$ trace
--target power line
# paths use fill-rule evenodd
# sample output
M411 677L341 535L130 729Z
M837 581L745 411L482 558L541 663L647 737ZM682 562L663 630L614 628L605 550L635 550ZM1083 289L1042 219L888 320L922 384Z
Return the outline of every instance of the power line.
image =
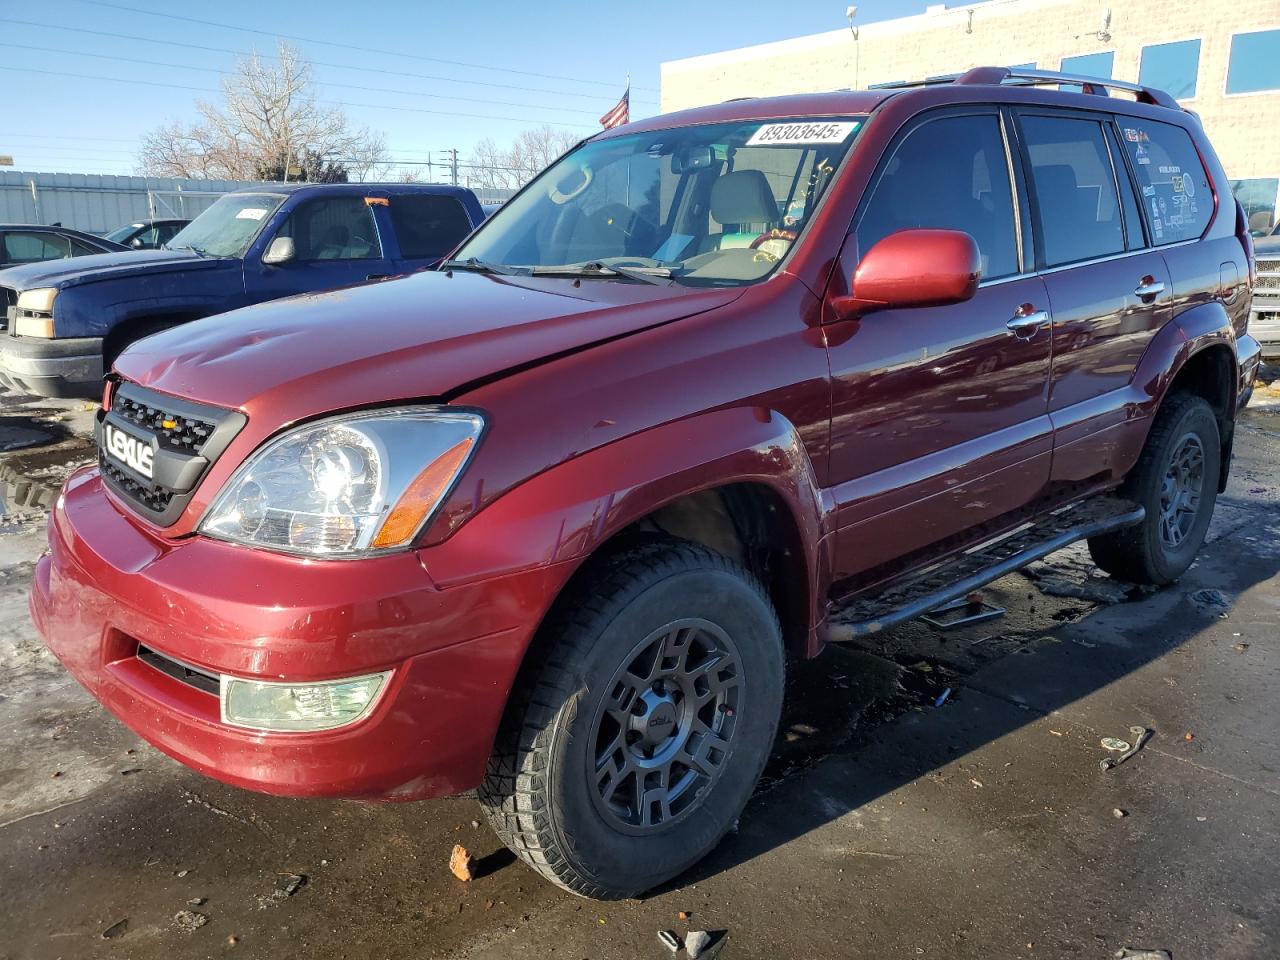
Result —
M384 104L375 104L327 100L317 100L316 102L335 106L368 109L380 109L396 111L489 120L500 120L520 123L539 122L554 123L564 126L582 128L595 128L594 124L567 123L561 120L551 120L547 118L517 117L487 115ZM204 93L218 94L220 90L156 81L140 80L98 75L92 75L23 67L0 66L0 70L47 75L98 81L125 83L154 87L178 89Z
M314 66L467 85L588 99L599 103L601 95L487 81L452 77L314 60L308 58L308 62ZM249 55L246 51L171 40L166 40L134 34L118 33L87 28L1 17L0 22L42 29L48 29L114 39L126 40L243 57ZM649 97L636 97L636 99L657 100Z
M497 101L487 98L475 98L453 95L436 94L390 88L335 83L317 80L316 85L369 92L397 94L437 99L446 97L451 100L511 107L541 109L580 114L593 115L596 110L550 106L552 105ZM0 42L0 47L47 52L109 60L146 66L191 70L225 76L229 72L216 68L155 61L90 52L23 44Z
M76 135L61 135L21 133L16 133L5 130L1 135L7 140L13 138L59 140L93 141L131 143L136 142L136 138L95 137Z
M435 63L540 78L600 86L617 87L613 81L592 80L561 75L541 73L468 62L443 59L416 54L288 34L151 10L147 10L102 0L74 0L77 2L150 16L264 36L351 50L364 53L395 56ZM633 89L652 89L637 87Z

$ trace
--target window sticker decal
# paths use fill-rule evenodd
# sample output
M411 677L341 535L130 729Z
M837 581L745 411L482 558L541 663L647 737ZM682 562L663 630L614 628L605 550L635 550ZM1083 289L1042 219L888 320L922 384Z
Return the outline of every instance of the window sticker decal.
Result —
M244 208L236 213L236 219L247 219L257 221L261 220L265 216L268 211L264 208Z
M746 146L816 144L842 143L861 126L861 121L818 121L814 122L766 124L758 129L746 142Z

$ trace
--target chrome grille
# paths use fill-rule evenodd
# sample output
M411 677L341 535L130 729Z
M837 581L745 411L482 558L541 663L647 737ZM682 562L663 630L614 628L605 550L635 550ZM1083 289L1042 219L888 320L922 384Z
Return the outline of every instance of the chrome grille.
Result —
M1280 292L1280 259L1257 259L1257 266L1258 277L1254 292L1263 291L1275 291Z

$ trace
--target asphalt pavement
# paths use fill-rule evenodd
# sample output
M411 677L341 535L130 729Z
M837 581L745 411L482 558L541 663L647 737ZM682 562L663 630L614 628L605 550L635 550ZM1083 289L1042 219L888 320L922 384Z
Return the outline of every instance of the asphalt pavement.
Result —
M469 797L394 806L269 798L226 787L184 768L142 743L87 696L43 649L26 616L25 590L44 539L44 496L72 464L91 456L83 404L0 403L0 784L0 958L652 958L670 957L657 932L711 931L711 953L724 958L1109 958L1122 948L1166 949L1176 960L1280 957L1280 398L1267 395L1241 421L1234 472L1201 557L1178 585L1145 592L1092 572L1079 546L992 585L984 596L1009 611L1000 619L943 634L917 622L790 669L784 726L759 790L733 833L704 864L643 900L602 905L572 897L538 879L500 847ZM1127 762L1103 772L1101 738L1131 739L1134 725L1153 733ZM448 872L449 851L459 842L477 857L477 877L463 884Z

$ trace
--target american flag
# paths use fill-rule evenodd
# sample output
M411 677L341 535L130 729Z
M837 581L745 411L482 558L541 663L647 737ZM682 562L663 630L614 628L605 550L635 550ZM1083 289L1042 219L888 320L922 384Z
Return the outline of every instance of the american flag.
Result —
M629 123L629 85L617 105L599 119L602 125L606 129Z

